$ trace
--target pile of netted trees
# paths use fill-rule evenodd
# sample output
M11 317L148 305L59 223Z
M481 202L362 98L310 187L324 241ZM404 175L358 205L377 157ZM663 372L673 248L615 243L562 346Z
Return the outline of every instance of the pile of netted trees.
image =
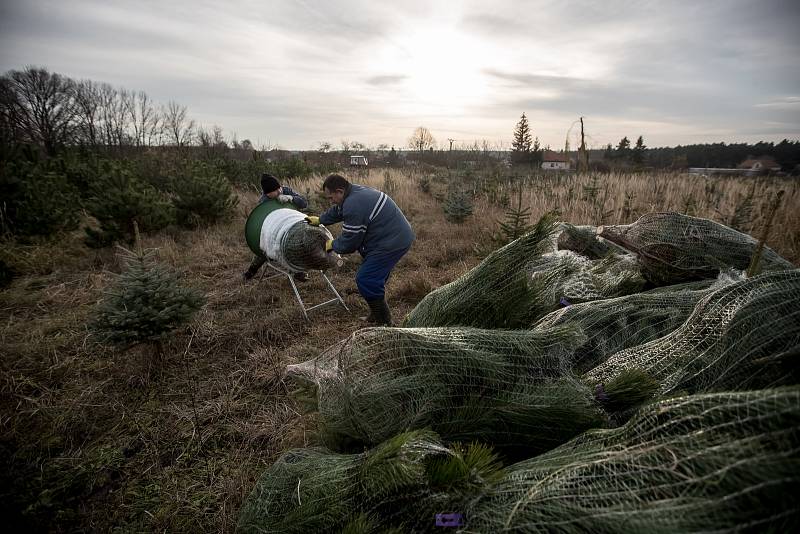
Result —
M430 293L408 316L402 328L363 328L310 361L287 366L287 376L318 414L317 447L286 452L263 476L242 509L238 530L245 532L419 532L439 530L446 520L465 532L581 532L770 530L793 531L800 527L800 512L794 502L800 485L800 270L752 238L711 221L671 213L645 216L635 224L602 228L578 227L543 218L529 233L497 251L459 279ZM742 271L756 263L762 272Z

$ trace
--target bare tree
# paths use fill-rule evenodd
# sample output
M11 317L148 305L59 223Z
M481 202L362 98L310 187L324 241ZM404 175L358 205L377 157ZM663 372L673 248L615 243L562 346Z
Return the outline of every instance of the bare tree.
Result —
M201 126L197 126L195 134L195 138L200 146L207 148L211 147L211 134L207 131Z
M147 94L140 90L138 93L134 92L123 94L126 110L131 121L132 131L132 137L136 146L143 146L148 144L148 131L155 116L156 112Z
M105 82L99 89L99 96L101 125L100 130L103 137L103 143L108 146L115 146L120 147L127 143L127 130L129 122L129 117L126 104L127 96L127 92L123 90L118 90Z
M326 153L330 151L332 147L331 143L326 141L322 141L318 143L318 147L317 150L322 153Z
M212 137L211 141L213 145L218 148L227 148L227 144L225 140L222 127L214 124L212 131Z
M411 137L408 139L408 147L422 152L430 148L435 148L436 144L435 139L427 128L420 126L415 129Z
M21 141L25 141L41 145L50 156L56 154L61 147L70 142L74 132L74 120L77 109L75 98L74 82L70 79L41 68L28 67L22 71L9 71L3 78L1 104L3 111L4 120L10 124L13 132L22 137Z
M170 139L176 146L181 147L190 143L194 135L195 121L187 118L187 110L186 106L182 106L171 100L164 111L164 123Z
M100 125L100 95L98 86L90 80L83 80L74 85L75 95L75 100L77 108L76 115L78 141L89 145L96 148L100 143L101 132L99 131Z

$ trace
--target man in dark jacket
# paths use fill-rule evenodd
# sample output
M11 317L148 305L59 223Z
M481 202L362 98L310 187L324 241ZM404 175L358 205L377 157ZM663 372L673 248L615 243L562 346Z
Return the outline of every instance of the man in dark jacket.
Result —
M262 175L261 181L262 193L258 203L261 203L269 199L276 199L282 203L292 203L297 209L302 210L306 208L308 204L305 198L297 193L287 186L282 186L276 177L270 174L266 173Z
M318 217L307 217L308 223L331 225L342 221L342 231L339 237L326 243L326 250L332 250L340 254L347 254L358 251L364 259L356 275L356 281L359 291L369 306L370 314L365 320L379 324L391 325L391 316L385 297L385 284L394 266L408 251L415 238L412 228L400 209L390 197L384 193L365 186L349 183L347 179L337 174L331 174L323 183L324 192L334 205Z
M308 204L305 198L287 186L282 186L276 177L268 173L264 173L261 178L261 182L262 194L259 200L259 204L271 199L275 199L284 204L289 203L293 204L297 209L301 210L306 208ZM263 264L267 261L266 257L260 255L255 257L248 269L243 274L243 278L245 282L251 279L256 274ZM306 281L308 277L307 273L296 273L294 276L297 281Z

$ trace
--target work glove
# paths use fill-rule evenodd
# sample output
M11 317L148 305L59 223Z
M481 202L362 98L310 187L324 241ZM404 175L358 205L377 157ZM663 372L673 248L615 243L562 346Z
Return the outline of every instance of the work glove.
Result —
M277 197L277 198L279 202L284 203L292 202L293 198L291 195L286 195L282 194Z
M326 241L325 246L325 251L328 252L332 251L333 247L333 241L334 240L330 239Z
M318 216L307 216L306 215L305 220L309 225L315 226L319 226L320 224L320 220Z

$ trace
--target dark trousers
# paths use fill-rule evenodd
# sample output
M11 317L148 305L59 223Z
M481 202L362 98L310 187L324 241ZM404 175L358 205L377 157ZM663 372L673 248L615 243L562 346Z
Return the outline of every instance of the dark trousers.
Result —
M249 267L247 271L251 276L254 276L264 264L268 259L264 256L255 256Z
M366 256L356 275L356 284L361 295L368 301L385 299L385 284L389 277L392 270L399 261L408 251L410 247L402 250L385 253L371 253Z

